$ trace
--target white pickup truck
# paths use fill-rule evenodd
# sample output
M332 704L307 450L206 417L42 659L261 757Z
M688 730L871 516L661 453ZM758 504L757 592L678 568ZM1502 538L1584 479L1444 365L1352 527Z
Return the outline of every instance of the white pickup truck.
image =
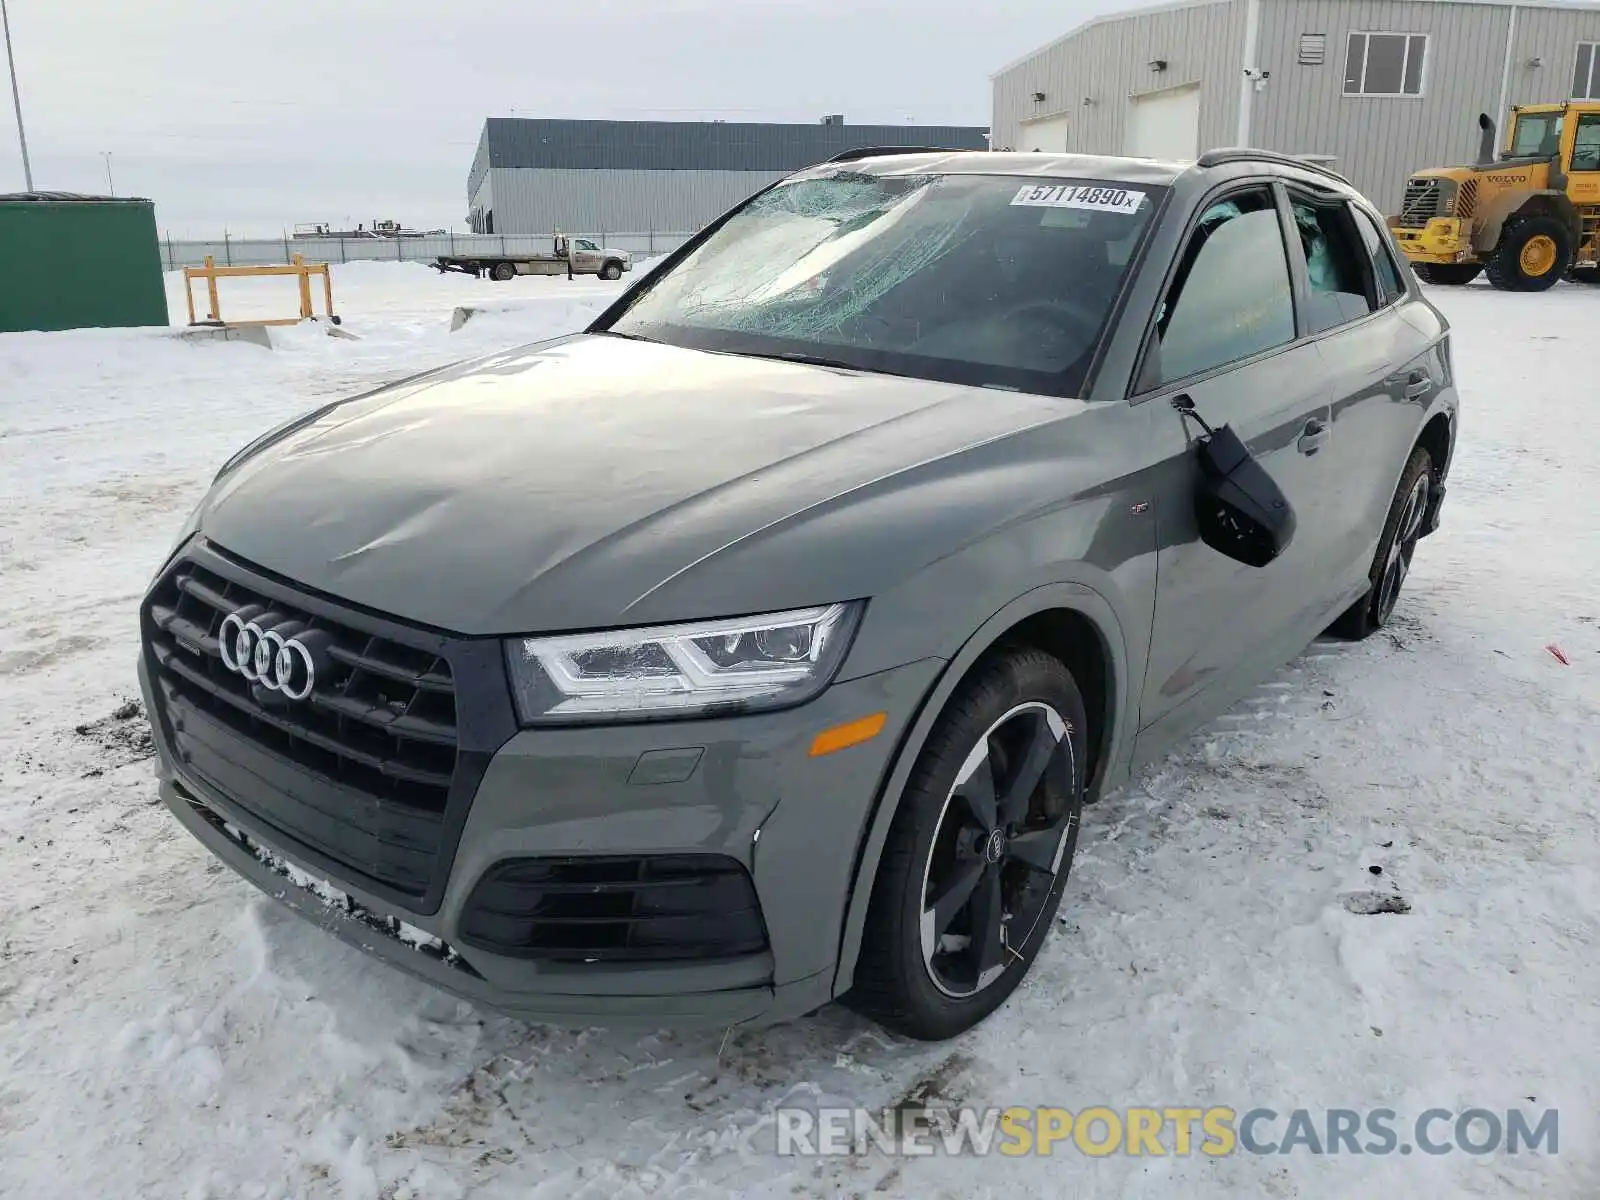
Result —
M602 279L615 280L633 268L629 252L602 247L588 239L559 236L554 239L552 253L520 254L484 254L439 256L432 265L441 272L453 271L480 276L486 274L494 281L507 281L518 275L561 275L570 272L575 275L597 275Z

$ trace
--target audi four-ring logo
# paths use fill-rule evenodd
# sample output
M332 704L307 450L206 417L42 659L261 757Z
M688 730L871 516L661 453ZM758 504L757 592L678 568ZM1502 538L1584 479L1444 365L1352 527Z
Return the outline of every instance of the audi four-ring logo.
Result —
M225 618L219 632L220 656L225 667L268 690L280 693L288 699L297 701L306 699L315 687L317 671L313 651L300 636L306 629L305 625L272 615L248 616L236 611Z

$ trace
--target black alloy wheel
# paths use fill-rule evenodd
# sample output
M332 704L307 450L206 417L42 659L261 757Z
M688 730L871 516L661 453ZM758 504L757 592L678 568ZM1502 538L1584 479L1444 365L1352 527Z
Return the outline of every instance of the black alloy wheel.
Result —
M1087 730L1084 703L1071 672L1058 658L1030 645L1001 645L975 666L946 702L917 757L896 808L879 863L847 1003L899 1034L930 1041L952 1037L973 1026L1000 1006L1022 981L1047 936L1071 867L1086 781Z

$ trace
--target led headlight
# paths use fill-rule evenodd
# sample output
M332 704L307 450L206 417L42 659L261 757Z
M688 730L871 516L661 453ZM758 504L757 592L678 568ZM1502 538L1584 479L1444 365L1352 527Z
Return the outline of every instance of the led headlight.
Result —
M859 620L860 601L757 616L573 635L510 639L506 644L508 667L519 716L524 725L633 720L709 714L721 715L792 706L810 699L827 686L839 668Z

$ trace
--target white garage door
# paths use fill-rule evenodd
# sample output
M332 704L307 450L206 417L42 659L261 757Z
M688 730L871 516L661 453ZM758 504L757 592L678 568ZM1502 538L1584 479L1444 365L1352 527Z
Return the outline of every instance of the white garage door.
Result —
M1067 152L1070 129L1070 116L1063 115L1025 123L1020 127L1019 140L1015 149L1021 152L1033 152L1038 151L1058 153Z
M1131 98L1123 151L1130 156L1175 160L1193 159L1199 154L1199 86L1184 86Z

